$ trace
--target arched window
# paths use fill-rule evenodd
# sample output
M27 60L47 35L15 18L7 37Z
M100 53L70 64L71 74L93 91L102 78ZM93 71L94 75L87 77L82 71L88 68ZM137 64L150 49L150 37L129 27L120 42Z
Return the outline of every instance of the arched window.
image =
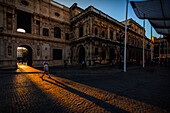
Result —
M99 34L98 33L98 29L96 27L95 29L95 35Z
M54 30L54 37L57 38L61 38L61 29L59 27L55 27Z
M25 6L28 6L30 4L28 2L23 0L23 1L20 2Z

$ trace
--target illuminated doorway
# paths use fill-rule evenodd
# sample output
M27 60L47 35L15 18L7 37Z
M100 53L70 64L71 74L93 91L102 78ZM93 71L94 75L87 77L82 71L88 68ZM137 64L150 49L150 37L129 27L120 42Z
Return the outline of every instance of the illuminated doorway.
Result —
M18 47L17 48L17 62L25 65L32 66L32 51L31 47L30 47L26 45L22 45Z

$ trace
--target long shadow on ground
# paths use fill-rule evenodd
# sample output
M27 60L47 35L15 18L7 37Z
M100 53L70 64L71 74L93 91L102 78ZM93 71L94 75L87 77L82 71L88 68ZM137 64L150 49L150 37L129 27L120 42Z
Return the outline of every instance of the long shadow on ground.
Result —
M170 106L169 100L170 102L170 88L169 90L170 85L169 80L170 82L170 76L167 75L170 73L168 67L162 67L156 66L154 72L144 70L144 69L131 70L131 71L124 73L123 72L111 74L99 73L101 74L56 74L56 76L57 76L69 79L82 84L86 84L86 85L104 90L119 95L127 97L133 99L138 100L138 101L153 105L166 109L170 111L169 105Z
M111 112L117 112L118 113L119 112L124 113L128 113L128 112L117 107L103 101L92 96L86 94L82 92L72 88L56 80L51 78L54 82L49 81L45 79L42 79L47 82L55 85L69 91L70 92L80 96L81 97L82 97L90 101L103 108ZM59 84L61 85L58 85Z

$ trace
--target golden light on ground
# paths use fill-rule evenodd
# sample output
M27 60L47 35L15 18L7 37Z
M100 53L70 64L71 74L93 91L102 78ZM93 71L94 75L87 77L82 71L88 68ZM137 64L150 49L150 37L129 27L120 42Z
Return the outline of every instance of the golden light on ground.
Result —
M27 74L23 75L28 78L38 87L47 95L52 99L60 103L70 110L70 112L78 112L76 111L83 112L110 112L110 109L115 108L119 108L125 111L136 113L147 113L151 112L160 113L165 113L168 111L167 110L159 108L159 107L142 102L129 98L112 93L93 87L76 82L63 78L51 75L51 79L46 76L44 77L44 81L39 77L43 75L40 73L36 73L38 74ZM20 70L24 72L43 72L41 71L36 69L28 66L23 65L19 65Z

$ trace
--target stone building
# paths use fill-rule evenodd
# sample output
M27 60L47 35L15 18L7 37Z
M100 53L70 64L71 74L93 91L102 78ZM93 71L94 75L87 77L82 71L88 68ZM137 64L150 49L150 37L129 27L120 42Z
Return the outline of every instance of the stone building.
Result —
M84 10L77 6L77 4L73 4L71 8L70 7L71 15L71 25L72 33L70 41L71 41L71 53L72 63L81 63L81 61L85 59L90 65L96 63L104 64L109 63L113 60L116 62L123 62L124 46L124 38L125 22L119 22L108 15L95 8L92 6L90 6ZM127 59L128 63L131 59L139 63L141 59L142 61L143 35L143 27L142 27L132 19L129 19L128 22L127 43ZM145 55L146 59L149 59L150 53L150 40L145 37Z
M162 38L158 38L154 37L153 46L154 44L154 59L157 59L158 62L159 59L159 54L160 56L161 63L163 61L169 61L170 59L170 47L169 45L168 47L169 43L166 38L167 37Z
M71 30L70 27L71 23L70 22L70 9L60 4L53 1L45 0L1 0L0 5L0 26L2 30L0 34L0 66L16 66L17 58L17 47L24 47L28 49L29 53L28 59L29 65L36 66L42 66L42 61L48 61L50 65L59 65L63 64L63 60L68 59L70 54L70 43L69 39ZM19 29L24 29L25 33L17 31Z
M69 8L63 5L51 0L1 0L0 3L0 67L10 66L15 67L17 63L17 47L25 47L28 51L27 64L31 66L42 66L43 61L48 61L51 66L59 65L63 65L64 61L67 61L68 64L78 64L82 62L82 60L86 60L88 65L91 65L96 63L103 64L109 63L112 59L116 62L123 61L124 37L125 22L120 22L116 20L92 6L90 6L84 10L83 8L78 7L76 3ZM127 50L127 60L134 59L139 62L142 58L142 50L143 32L143 28L137 23L132 19L128 19ZM148 57L150 53L150 40L145 37L145 57Z

